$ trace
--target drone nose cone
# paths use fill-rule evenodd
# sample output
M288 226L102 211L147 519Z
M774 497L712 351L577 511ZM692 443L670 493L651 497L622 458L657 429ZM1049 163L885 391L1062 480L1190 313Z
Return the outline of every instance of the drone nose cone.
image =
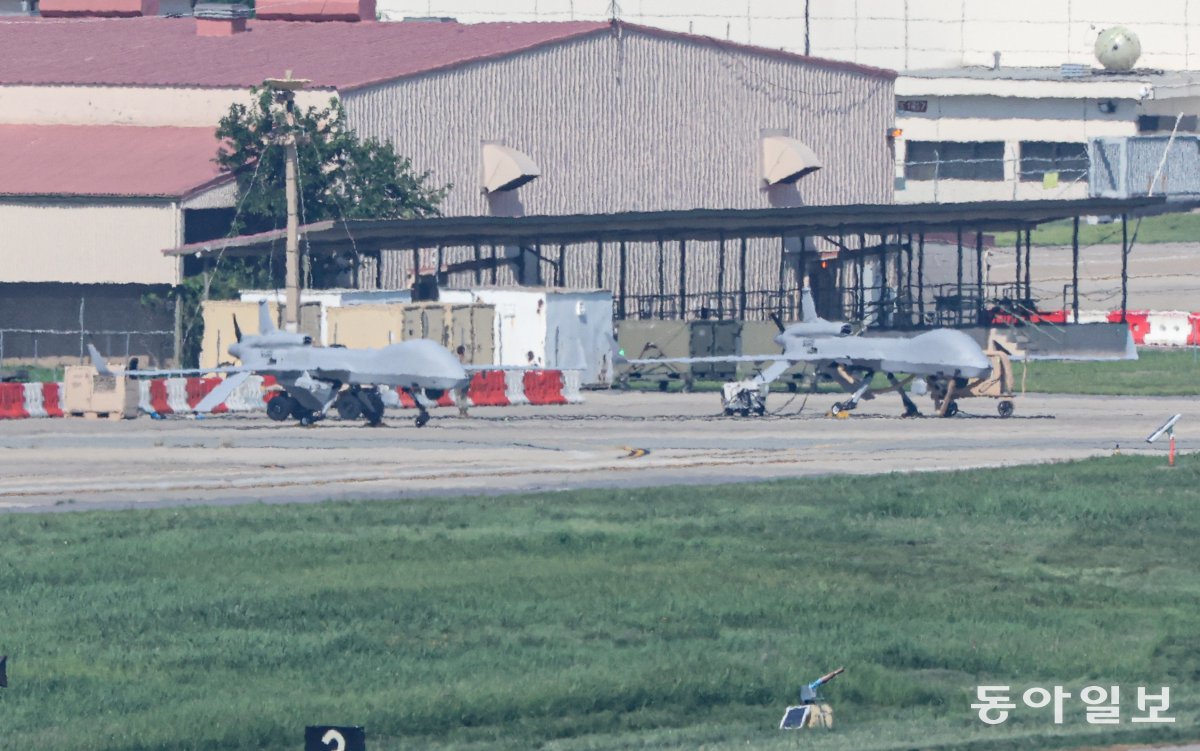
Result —
M991 363L988 357L974 340L965 334L955 331L959 338L957 345L957 359L961 368L962 375L969 377L983 377L991 372Z
M969 378L985 377L991 373L991 362L978 344L972 337L961 331L950 329L937 329L916 337L912 342L919 343L921 352L931 357L928 362L935 363L934 367L941 375L953 375Z
M982 350L977 350L972 354L973 366L974 367L982 371L990 371L991 367L991 363L989 359Z
M427 376L431 381L437 384L435 388L456 389L466 386L469 382L469 376L461 362L448 350L436 343L428 340L411 340L407 343L418 353L425 365Z
M469 381L469 377L462 363L451 353L448 350L442 349L440 355L441 366L445 371L448 377L452 377L458 382L458 386L463 386Z

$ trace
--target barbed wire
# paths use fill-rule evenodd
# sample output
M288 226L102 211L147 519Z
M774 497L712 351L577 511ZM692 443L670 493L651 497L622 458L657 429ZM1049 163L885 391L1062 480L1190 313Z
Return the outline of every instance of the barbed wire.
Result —
M813 108L794 95L817 97L842 95L846 93L846 87L821 91L810 90L778 83L767 79L754 71L750 67L740 56L716 43L721 40L706 36L697 37L709 41L711 46L722 55L725 61L724 67L744 86L751 91L770 94L764 87L786 93L782 95L775 93L776 98L796 106L808 106L808 111L821 114L840 114L856 110L868 101L880 95L879 87L890 87L893 81L872 77L870 81L855 81L866 87L865 93L857 99L835 106Z
M82 333L97 335L173 335L175 331L154 329L144 330L97 330L85 328L79 329L68 329L64 330L58 329L14 328L0 328L0 334L10 333L29 334L64 335L78 336Z

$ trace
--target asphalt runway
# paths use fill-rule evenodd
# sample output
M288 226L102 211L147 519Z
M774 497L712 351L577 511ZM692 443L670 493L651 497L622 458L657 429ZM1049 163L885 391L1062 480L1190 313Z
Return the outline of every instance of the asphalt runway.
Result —
M1186 311L1198 310L1197 291L1200 287L1200 250L1195 243L1173 243L1143 244L1135 243L1129 259L1128 306L1129 310ZM1118 223L1112 229L1118 242L1084 247L1080 251L1080 310L1115 310L1121 307L1121 266L1120 227ZM1041 301L1041 308L1048 310L1071 307L1071 295L1064 296L1064 287L1072 281L1071 247L1034 247L1030 265L1033 296ZM1011 283L1014 277L1015 260L1013 247L1001 247L989 250L987 279L994 283ZM969 255L970 263L974 263L974 255ZM1132 221L1128 232L1134 232Z
M861 474L1013 465L1111 454L1119 443L1122 453L1166 453L1166 444L1146 445L1143 439L1169 415L1189 410L1187 398L1105 397L1029 395L1018 399L1014 417L998 419L993 399L963 400L959 417L902 419L894 394L865 403L847 420L824 416L836 395L773 395L768 407L778 413L759 418L722 417L717 394L588 392L585 404L553 407L478 408L465 418L452 409L436 410L428 427L414 428L410 412L390 411L385 426L373 428L331 420L309 427L269 421L265 416L222 416L113 422L80 418L0 421L0 510L52 511L195 504L310 502L331 499L373 499L695 483L716 483L843 473ZM1181 423L1181 448L1187 448L1188 422Z

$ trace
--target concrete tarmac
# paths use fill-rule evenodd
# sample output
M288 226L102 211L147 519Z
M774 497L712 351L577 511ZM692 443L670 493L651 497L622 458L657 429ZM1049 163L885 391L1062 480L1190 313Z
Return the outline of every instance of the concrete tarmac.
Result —
M1200 311L1200 247L1194 243L1171 243L1145 244L1137 243L1129 256L1128 305L1129 310ZM1119 223L1112 231L1116 233L1117 243L1082 247L1080 254L1080 309L1109 311L1121 308L1121 252ZM1040 300L1042 309L1071 308L1072 295L1063 289L1072 282L1071 247L1034 247L1030 265L1033 298ZM1015 250L1009 246L988 250L986 278L993 283L1011 283L1015 273ZM966 263L973 274L974 255L972 250Z
M730 482L846 473L863 474L1014 465L1112 454L1118 443L1122 453L1156 453L1166 461L1166 444L1147 445L1143 439L1171 414L1190 410L1191 398L1103 397L1030 395L1018 399L1014 417L999 419L992 399L963 400L958 417L901 419L899 401L889 393L865 403L847 420L824 416L837 395L772 395L769 408L778 412L759 418L723 417L716 394L589 392L585 404L550 407L476 408L465 419L452 409L437 409L428 427L414 428L410 411L390 411L385 425L375 428L329 420L310 427L272 422L262 415L122 421L67 419L0 421L0 510L48 511L200 504L312 502L330 499L373 499ZM629 456L636 447L650 451L644 456ZM928 398L918 400L923 410L930 410ZM1185 416L1182 448L1187 448Z

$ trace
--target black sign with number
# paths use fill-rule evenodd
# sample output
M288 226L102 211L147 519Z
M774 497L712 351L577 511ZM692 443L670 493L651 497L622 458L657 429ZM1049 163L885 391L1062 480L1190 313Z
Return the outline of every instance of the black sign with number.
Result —
M361 727L319 726L308 726L305 730L305 751L365 751L365 730Z

